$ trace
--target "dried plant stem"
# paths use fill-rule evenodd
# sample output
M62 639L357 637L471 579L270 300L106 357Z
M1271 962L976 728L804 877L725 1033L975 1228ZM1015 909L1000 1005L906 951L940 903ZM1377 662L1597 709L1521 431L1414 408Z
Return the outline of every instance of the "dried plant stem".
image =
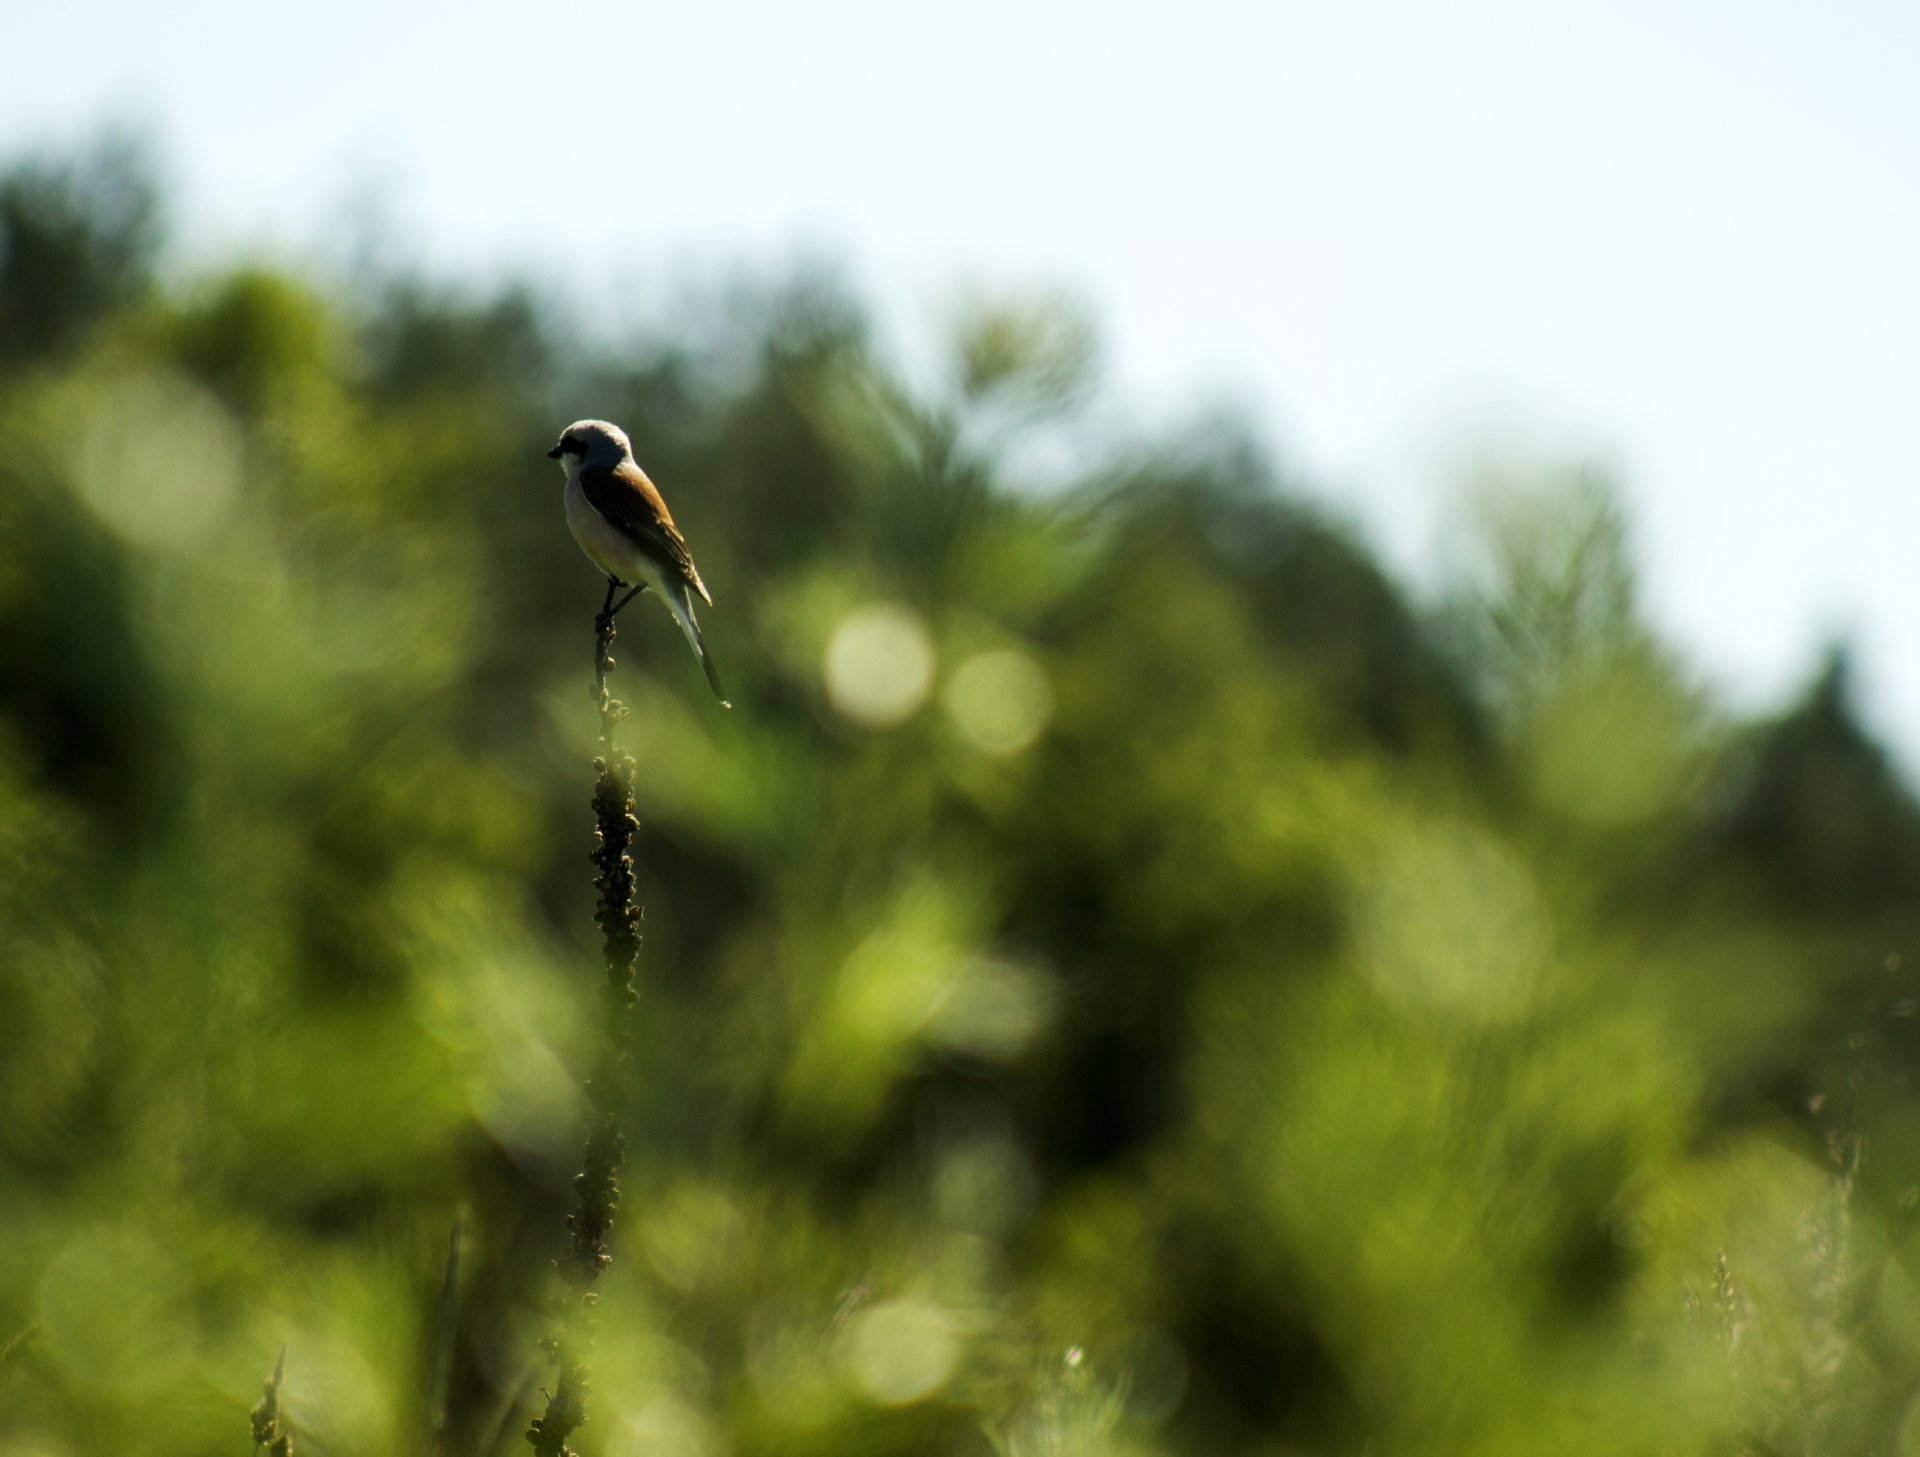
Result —
M37 1324L30 1324L18 1332L0 1348L0 1380L10 1375L14 1367L21 1362L38 1338L39 1329Z
M270 1457L292 1457L293 1449L292 1429L280 1406L280 1391L284 1378L287 1347L283 1343L272 1374L265 1384L262 1400L249 1412L252 1442L255 1448L266 1447Z
M591 1286L611 1260L610 1241L620 1194L619 1176L624 1150L617 1107L630 1061L630 1010L635 999L633 976L640 941L631 849L639 825L633 809L633 759L613 752L613 730L626 710L605 688L615 630L604 608L596 623L594 694L601 714L600 754L595 761L597 781L593 802L597 821L597 845L592 855L599 894L595 917L603 938L608 1037L596 1072L585 1082L590 1124L581 1171L575 1178L576 1205L567 1218L568 1242L555 1264L565 1289L557 1298L555 1333L545 1345L557 1371L544 1414L532 1422L527 1437L538 1457L572 1457L566 1440L586 1419L588 1316L596 1297ZM610 583L606 606L612 605L614 586Z
M429 1383L420 1451L432 1457L443 1449L448 1419L447 1403L459 1314L459 1278L468 1212L462 1207L455 1213L450 1232L441 1293L436 1315L434 1340L430 1355Z

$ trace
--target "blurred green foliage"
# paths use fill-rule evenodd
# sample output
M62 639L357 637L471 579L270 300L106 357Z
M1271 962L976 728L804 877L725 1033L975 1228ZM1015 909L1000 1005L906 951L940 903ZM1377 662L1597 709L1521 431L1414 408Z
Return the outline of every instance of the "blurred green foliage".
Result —
M619 1258L600 1288L589 1453L1881 1453L1920 1448L1920 1270L1915 949L1920 810L1850 712L1841 657L1777 720L1741 722L1691 684L1641 619L1624 521L1591 471L1493 482L1455 599L1426 613L1230 429L1114 444L1065 489L1034 490L1021 462L1087 398L1095 354L1087 319L1044 298L980 299L958 332L948 391L909 388L842 293L818 279L740 293L644 340L598 344L530 290L477 298L408 278L322 288L270 267L160 284L160 197L137 153L112 145L69 163L16 164L0 193L0 1454L234 1451L284 1341L283 1409L307 1452L516 1451L543 1376L536 1345L579 1138L599 979L590 897L591 618L602 589L566 535L546 445L575 416L620 420L673 503L719 603L705 621L739 707L718 712L666 616L641 602L624 618L617 681L639 774L646 937ZM440 1298L449 1229L469 1210L452 1299Z

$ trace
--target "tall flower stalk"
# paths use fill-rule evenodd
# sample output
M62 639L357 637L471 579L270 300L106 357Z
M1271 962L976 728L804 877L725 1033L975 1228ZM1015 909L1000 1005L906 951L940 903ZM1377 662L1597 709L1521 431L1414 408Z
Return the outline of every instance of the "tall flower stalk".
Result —
M632 757L614 752L613 731L627 710L606 688L616 627L604 614L613 601L612 583L596 627L594 693L601 719L593 808L596 816L596 922L602 932L606 1036L594 1071L583 1084L590 1119L581 1172L574 1178L575 1204L566 1221L567 1240L555 1264L564 1289L557 1295L554 1331L545 1345L556 1371L544 1414L532 1421L527 1437L538 1457L572 1457L567 1438L586 1420L588 1320L595 1298L593 1284L612 1259L610 1244L620 1193L619 1177L625 1148L617 1110L631 1060L631 1009L635 1001L634 976L640 940L631 848L639 826L634 810Z

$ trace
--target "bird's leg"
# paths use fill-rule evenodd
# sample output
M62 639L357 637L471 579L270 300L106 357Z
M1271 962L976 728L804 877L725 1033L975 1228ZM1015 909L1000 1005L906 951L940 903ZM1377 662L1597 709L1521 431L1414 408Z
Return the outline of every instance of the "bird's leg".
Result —
M612 621L615 613L618 609L613 606L615 594L622 584L617 578L609 575L606 597L603 601L603 605L595 620L596 633L604 633Z
M643 583L631 588L620 600L609 609L603 609L602 617L605 621L609 622L635 597L647 589Z

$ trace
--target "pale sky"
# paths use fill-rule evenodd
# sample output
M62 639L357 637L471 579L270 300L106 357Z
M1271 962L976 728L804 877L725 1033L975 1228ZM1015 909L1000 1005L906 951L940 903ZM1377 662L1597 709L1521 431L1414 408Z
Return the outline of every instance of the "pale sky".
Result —
M1612 459L1627 485L1656 619L1702 677L1753 707L1789 692L1836 632L1857 643L1868 716L1920 767L1920 46L1920 6L1887 1L1674 0L1139 4L988 0L955 7L852 0L558 5L347 0L296 8L223 0L11 6L0 24L0 152L79 138L110 117L150 131L172 175L187 245L204 258L308 248L369 194L381 198L405 247L433 266L480 279L513 269L558 277L615 313L658 279L821 254L841 260L903 337L937 328L966 282L1061 284L1085 297L1105 323L1114 394L1151 418L1190 419L1224 396L1252 409L1279 455L1399 563L1429 577L1451 461L1466 442L1511 437Z

